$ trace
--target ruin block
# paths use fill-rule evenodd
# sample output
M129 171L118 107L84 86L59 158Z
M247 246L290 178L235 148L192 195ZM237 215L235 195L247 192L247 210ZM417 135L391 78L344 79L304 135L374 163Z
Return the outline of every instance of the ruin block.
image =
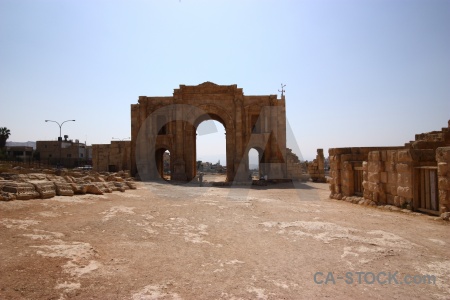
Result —
M41 181L37 182L30 182L34 185L35 189L39 194L41 199L46 199L54 197L56 194L55 186L53 182L51 181Z
M391 172L387 172L388 179L387 179L388 181L387 182L391 184L397 184L398 178L398 174L396 173Z
M397 184L400 186L411 187L412 185L412 174L410 173L398 173L397 176Z
M399 150L397 153L397 161L400 162L408 162L412 161L412 158L410 150Z
M0 201L11 201L16 199L15 195L11 193L5 192L1 191L3 192L0 192Z
M396 169L398 173L407 173L411 172L412 169L410 163L399 163L396 165Z
M40 195L36 190L33 184L24 182L12 182L3 186L3 191L6 192L13 194L17 200L26 200L38 198L40 197Z
M440 162L439 164L438 162L438 175L441 176L447 176L448 170L448 163L444 162Z
M106 188L103 187L101 188L97 185L93 183L89 183L91 184L85 184L86 189L86 193L91 194L99 195L103 195L104 192L102 191Z
M380 172L382 168L381 167L381 162L377 161L369 161L368 164L368 171L371 172Z
M74 195L74 191L71 184L66 182L54 182L56 193L56 195L61 196L72 196Z
M380 173L378 172L368 172L368 181L371 182L380 182Z
M75 194L86 194L87 192L87 186L85 184L75 183L70 183L71 186L74 193Z
M439 189L444 190L450 190L450 182L446 177L442 176L440 176L438 180L438 183Z
M412 198L412 189L409 187L404 187L401 186L397 187L397 192L398 196L400 196L406 198Z

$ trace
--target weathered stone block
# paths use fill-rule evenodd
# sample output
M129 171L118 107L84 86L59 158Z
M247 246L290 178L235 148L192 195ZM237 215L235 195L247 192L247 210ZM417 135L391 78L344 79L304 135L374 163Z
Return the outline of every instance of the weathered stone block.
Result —
M87 185L75 183L72 183L70 184L75 195L76 194L86 194L87 192Z
M394 205L395 201L394 198L397 196L389 195L389 194L386 196L387 204L392 205Z
M95 178L96 182L105 182L104 176L100 175L97 175L93 178Z
M396 184L397 183L398 175L397 173L393 173L389 172L388 174L387 172L388 179L388 183L392 184Z
M369 172L365 170L364 172L363 170L363 180L368 181L368 174Z
M92 183L84 185L86 186L86 193L99 195L103 195L103 193L102 189L98 186Z
M409 173L398 173L397 176L397 184L401 186L405 186L410 187L412 186L412 175Z
M340 158L342 162L349 161L353 160L353 155L351 154L342 154Z
M104 182L102 183L104 187L109 189L110 190L114 192L115 191L119 191L123 192L125 190L123 190L118 186L115 185L115 182L110 181L108 182Z
M380 161L381 158L380 151L373 151L369 152L368 156L368 160L371 161Z
M387 153L387 161L394 162L396 161L397 155L397 151L395 150L388 150Z
M412 198L412 189L409 187L400 186L398 187L397 188L397 195L406 198Z
M129 190L130 188L128 184L124 181L122 182L114 182L114 185L117 186L118 186L124 189L125 190Z
M352 171L352 164L350 162L346 161L342 164L342 170L344 171L348 171L346 172Z
M388 181L388 179L387 172L383 172L379 173L380 175L380 181L383 183L387 183Z
M398 150L397 153L397 161L400 162L408 162L412 161L412 157L410 151L411 150Z
M436 149L436 160L439 162L450 162L450 147L441 147Z
M388 161L384 163L385 171L390 172L396 172L396 163L393 161Z
M371 161L369 161L368 164L368 171L371 172L380 172L381 170L381 162Z
M397 195L397 185L393 184L386 184L386 193L395 196Z
M382 191L381 186L379 183L369 182L368 185L368 190L373 192L377 192L377 193Z
M448 164L444 162L440 162L439 164L438 162L438 175L441 176L447 176L448 170Z
M43 181L39 182L32 182L32 183L34 186L36 191L39 193L40 197L40 198L45 199L54 197L56 194L55 186L53 182L49 181Z
M449 196L450 192L446 190L439 189L439 201L441 204L446 203L450 203L449 198Z
M0 192L0 201L11 201L16 199L15 195L11 193L5 192Z
M438 181L438 188L444 190L450 190L450 184L449 180L445 177L443 177L439 176Z
M29 173L31 174L27 174L28 179L31 180L45 180L47 179L45 174L37 173Z
M380 200L379 194L378 192L374 192L373 195L373 201L377 203L378 204Z
M54 182L56 193L56 195L61 196L73 196L74 194L74 192L70 183L58 182Z
M111 193L114 191L110 188L109 188L108 184L105 182L100 182L98 183L93 183L104 193Z
M406 173L411 172L411 168L410 163L397 163L396 168L397 172L400 173Z
M363 189L368 189L369 183L368 181L363 181L362 183Z
M368 172L368 181L371 182L380 182L380 173L378 172Z
M66 176L68 175L64 176L63 175L64 180L68 183L72 183L75 182L74 178L71 176Z
M384 151L380 151L381 156L381 160L383 161L387 161L387 152L385 149Z
M12 182L3 186L3 191L6 192L14 194L15 198L19 200L26 200L38 198L40 197L40 195L36 190L33 184L29 183L19 182Z
M7 185L6 184L14 182L15 181L10 180L6 180L2 179L1 181L0 179L0 191L2 190L3 186Z
M450 219L450 212L444 212L439 216L444 220L449 221Z

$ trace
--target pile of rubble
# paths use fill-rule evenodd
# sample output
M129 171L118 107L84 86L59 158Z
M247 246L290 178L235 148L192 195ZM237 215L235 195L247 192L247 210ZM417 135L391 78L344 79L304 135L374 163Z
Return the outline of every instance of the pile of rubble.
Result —
M0 173L0 201L39 199L44 199L51 198L55 196L71 196L79 194L92 194L101 195L105 193L110 193L114 191L119 191L123 192L128 189L136 189L136 185L132 178L125 172L111 173L83 172L65 172L57 175L54 171L49 173L32 173L26 174L4 173Z

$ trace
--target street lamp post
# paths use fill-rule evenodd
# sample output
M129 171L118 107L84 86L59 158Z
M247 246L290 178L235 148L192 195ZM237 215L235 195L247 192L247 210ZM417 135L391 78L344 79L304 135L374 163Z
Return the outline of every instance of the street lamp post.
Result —
M53 120L45 120L45 122L53 122L59 125L60 131L58 141L60 142L59 157L59 167L61 164L61 156L62 142L62 138L61 133L62 125L67 122L72 121L76 121L74 120L66 120L61 123L58 122Z

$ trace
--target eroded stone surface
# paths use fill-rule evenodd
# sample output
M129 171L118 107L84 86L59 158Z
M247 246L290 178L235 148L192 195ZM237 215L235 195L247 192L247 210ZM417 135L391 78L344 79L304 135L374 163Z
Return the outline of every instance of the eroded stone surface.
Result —
M36 190L39 194L41 199L45 199L54 197L56 194L55 186L53 182L51 181L32 181L31 183L33 184Z
M10 182L12 183L5 184L2 189L5 193L6 192L14 194L17 200L28 200L38 198L40 197L40 195L35 189L34 185L30 183L20 182Z
M450 128L446 127L441 130L416 135L415 141L410 142L401 147L373 147L335 148L329 149L330 168L330 181L331 198L338 199L354 196L361 196L380 205L390 205L409 210L416 210L437 215L441 215L446 212L450 212L450 198L449 173L446 168L450 162Z
M70 183L64 182L54 182L56 190L56 194L59 196L73 196L74 194L74 192Z

